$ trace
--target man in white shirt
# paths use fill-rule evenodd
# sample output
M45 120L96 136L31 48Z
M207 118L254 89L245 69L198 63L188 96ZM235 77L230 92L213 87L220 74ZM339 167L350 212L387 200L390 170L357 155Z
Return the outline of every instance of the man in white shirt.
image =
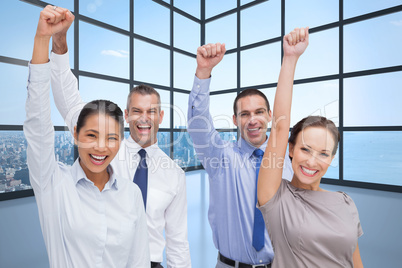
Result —
M130 137L122 141L120 151L111 164L116 173L123 178L127 178L133 181L138 167L142 165L142 158L145 157L148 176L145 186L142 190L147 217L149 240L151 267L163 267L159 264L163 261L163 251L166 246L167 267L191 267L191 263L187 233L187 210L185 172L157 146L157 133L164 114L160 105L160 97L156 90L149 86L141 85L132 89L128 97L125 113L125 119L130 129ZM52 36L53 43L51 57L50 56L52 89L56 105L71 132L76 123L78 114L84 104L79 94L77 80L70 70L66 36L67 31L74 19L65 23L62 31ZM165 229L166 240L162 234Z

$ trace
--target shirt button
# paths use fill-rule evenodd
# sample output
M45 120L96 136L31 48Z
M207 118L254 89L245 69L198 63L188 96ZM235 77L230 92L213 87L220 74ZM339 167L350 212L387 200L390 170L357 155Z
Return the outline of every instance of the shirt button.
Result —
M197 88L200 88L200 85L197 85Z
M193 109L196 107L192 106L192 110Z
M261 263L262 263L262 260L258 261Z

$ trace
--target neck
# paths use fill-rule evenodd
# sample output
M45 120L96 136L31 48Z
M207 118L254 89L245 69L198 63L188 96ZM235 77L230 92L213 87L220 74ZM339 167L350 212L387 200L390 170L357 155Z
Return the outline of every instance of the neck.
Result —
M83 165L80 160L80 162L79 162L87 178L94 183L95 186L101 191L103 190L106 184L109 180L110 176L107 170L108 169L106 169L99 173L96 173L92 172Z
M296 176L297 175L294 175L290 184L297 188L309 190L316 191L321 191L323 190L319 187L320 185L321 177L320 180L316 182L318 183L309 184L305 184L301 182L300 181Z

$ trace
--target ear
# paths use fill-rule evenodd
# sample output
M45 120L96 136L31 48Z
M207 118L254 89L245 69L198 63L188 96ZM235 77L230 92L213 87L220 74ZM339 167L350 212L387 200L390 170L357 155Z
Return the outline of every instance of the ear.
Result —
M289 144L289 157L293 158L294 149L294 145L290 143Z
M268 113L268 123L272 121L272 110L269 110Z
M124 111L125 114L124 117L126 121L126 123L130 123L128 121L128 111L126 108Z
M78 135L76 130L77 128L77 126L74 126L74 135L73 133L74 139L74 144L77 145L78 145Z
M164 111L162 110L161 109L159 116L159 124L161 124L163 120L164 115Z
M233 122L236 127L238 127L237 120L237 119L236 115L233 115Z

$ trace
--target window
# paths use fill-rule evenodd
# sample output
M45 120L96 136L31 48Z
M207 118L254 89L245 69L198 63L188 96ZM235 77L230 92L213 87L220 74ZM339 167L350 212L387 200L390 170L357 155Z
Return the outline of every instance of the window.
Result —
M71 69L78 78L81 96L86 102L98 98L108 98L116 102L124 111L129 88L144 83L153 86L160 94L165 115L158 136L160 148L186 170L201 168L187 130L187 105L196 66L196 49L200 44L224 42L228 51L221 63L213 70L211 84L211 113L223 139L233 141L237 138L237 131L231 119L233 100L239 92L247 88L257 88L266 94L272 107L281 63L283 36L295 27L310 26L310 46L299 62L296 70L291 125L307 115L317 114L325 115L336 123L343 138L336 156L323 181L329 183L402 192L401 167L397 161L401 156L399 151L402 129L401 109L398 100L402 97L398 86L402 83L402 54L395 52L400 50L401 36L402 6L400 0L368 1L335 1L257 0L225 1L203 0L189 1L181 0L169 1L135 0L132 8L127 0L117 6L106 1L72 0L56 0L51 3L75 11L76 19L68 34L68 43ZM0 103L0 121L0 200L33 194L27 183L26 160L24 154L25 139L22 130L25 114L25 94L28 71L27 66L32 54L33 39L40 11L45 2L33 0L9 1L0 11L0 23L7 26L11 20L16 22L13 28L2 26L0 33L10 38L0 43L0 71L3 93ZM71 137L51 98L52 119L56 130L55 158L69 164L74 160ZM11 172L16 176L9 180ZM129 129L126 123L126 136ZM19 164L10 165L12 161Z

